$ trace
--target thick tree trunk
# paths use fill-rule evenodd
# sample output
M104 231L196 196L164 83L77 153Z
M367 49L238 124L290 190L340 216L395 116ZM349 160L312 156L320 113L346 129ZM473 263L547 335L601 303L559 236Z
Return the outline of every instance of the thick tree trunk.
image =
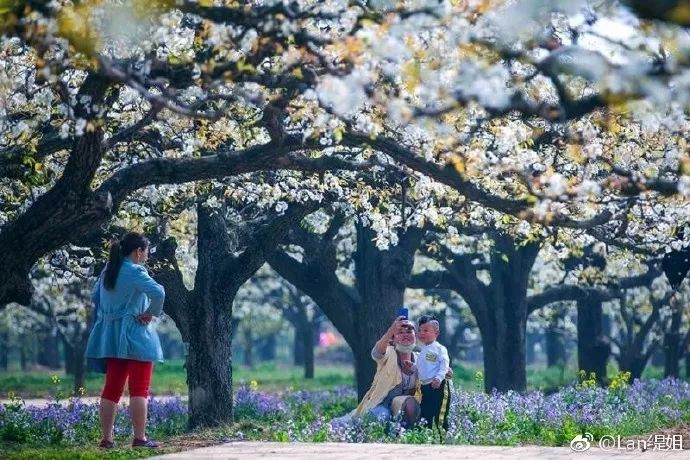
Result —
M73 390L75 395L81 395L81 389L85 388L86 367L85 350L87 337L75 348L74 357L74 379Z
M380 292L366 291L368 302L362 303L360 307L355 313L355 329L356 341L348 343L352 350L355 362L355 374L358 391L358 397L361 399L371 385L376 369L376 365L371 356L371 349L391 324L395 316L395 309L402 305L404 290L389 290L388 295L379 297ZM374 266L371 271L375 271Z
M445 308L435 315L438 320L439 324L439 339L447 343L452 339L448 333L447 318L447 311ZM449 353L451 350L449 347L448 349Z
M265 263L267 254L272 253L290 227L297 224L313 208L293 206L282 215L269 218L262 224L253 226L245 238L239 242L230 238L230 232L220 212L206 209L200 203L197 207L198 225L198 265L196 273L194 291L188 291L184 286L175 255L175 241L168 238L161 247L162 260L166 261L167 270L161 270L157 277L166 289L166 310L172 317L189 347L186 363L189 398L189 427L215 426L233 422L232 369L232 343L234 326L238 321L232 317L233 302L239 288ZM238 245L246 248L237 256Z
M67 375L75 375L75 368L76 364L75 361L74 350L71 344L62 336L62 341L64 353L65 365L65 370Z
M641 377L643 372L646 367L650 357L656 348L653 344L646 352L644 349L629 344L621 349L617 360L619 365L619 369L624 372L630 372L631 376L631 380L637 379Z
M540 247L540 243L531 243L517 247L513 240L504 236L497 236L494 240L495 245L491 255L491 284L483 289L487 304L480 307L470 305L477 319L482 337L484 357L485 389L488 393L493 389L500 391L525 391L527 386L526 369L526 326L528 310L527 301L527 284L530 273Z
M547 367L565 367L567 360L567 354L565 344L565 339L563 330L556 325L553 321L548 327L546 331L546 345Z
M352 349L355 361L355 373L359 398L361 399L370 387L376 370L376 365L371 356L371 351L374 345L387 329L395 318L396 309L404 305L404 294L414 261L414 255L423 235L419 229L410 229L397 246L392 247L385 251L379 250L374 243L375 233L370 229L359 224L355 227L357 231L357 249L354 256L355 263L356 285L361 301L354 315L353 323L355 343L349 343Z
M246 279L235 279L234 273L227 269L233 261L227 259L232 245L227 236L227 228L222 218L198 205L198 256L199 262L195 279L195 289L185 308L181 312L184 318L182 327L178 327L189 344L189 351L186 361L188 390L189 394L189 429L207 426L217 426L233 422L232 363L232 349L233 325L232 308L237 289Z
M686 379L690 379L690 352L689 354L686 350L685 359L685 365Z
M495 322L480 328L483 346L483 353L485 388L485 392L490 392L494 389L501 391L515 390L516 391L526 391L526 364L524 335L520 334L521 325L514 315L507 315L498 328ZM509 334L505 333L505 329L512 329L516 332Z
M648 360L644 357L638 354L630 354L626 353L618 359L619 367L622 372L630 372L631 376L631 381L637 379L641 377L643 372L646 367Z
M309 379L314 379L314 347L317 342L315 335L316 324L309 320L306 309L303 305L296 305L297 309L285 314L295 329L293 348L293 358L295 366L303 366L304 370L304 378Z
M251 327L247 327L243 329L244 351L244 365L250 368L254 368L254 340Z
M680 377L681 339L680 328L682 320L682 311L677 308L672 312L671 324L669 329L664 335L663 347L664 357L664 377Z
M171 306L178 321L184 324L179 328L189 343L189 353L187 357L187 372L189 396L189 427L216 426L233 421L232 372L233 302L238 290L265 262L266 253L272 252L289 227L298 223L311 208L294 207L281 216L277 216L258 227L244 243L248 247L236 257L237 242L230 239L228 228L221 215L198 205L198 256L199 262L196 274L194 292L186 305L180 308ZM250 365L253 345L251 327L247 327L245 338L248 346L246 355Z
M581 300L577 305L577 327L578 361L579 370L584 372L588 378L594 372L597 381L601 386L607 381L607 364L610 353L610 347L607 338L604 333L604 326L602 306L600 301L589 299Z
M271 361L275 359L276 355L276 334L270 334L262 339L257 348L258 355L259 361Z
M61 368L58 344L58 337L57 333L48 332L40 341L40 349L37 358L39 365L44 366L50 369L57 369Z
M662 349L656 352L651 356L650 360L650 364L653 366L659 367L661 366L665 366L665 359L666 361L665 353L663 347L662 348Z
M92 127L81 136L76 137L70 151L69 159L62 174L53 187L39 197L26 212L0 230L0 248L4 248L0 255L0 310L6 303L15 301L29 306L33 289L28 274L38 259L53 250L98 227L110 217L111 205L105 197L97 197L91 189L91 183L105 150L103 139L103 130L99 123L92 123ZM95 105L101 106L107 90L112 83L111 79L97 73L89 73L81 86L74 109L75 116L90 121L96 114L91 108ZM87 96L88 101L82 101L82 96Z
M295 333L293 345L293 364L296 366L303 366L305 363L305 343L303 337L305 331L301 330L299 326L295 323Z
M19 350L20 354L20 367L22 371L27 371L28 369L28 351L26 345L22 339L20 342Z
M634 319L629 315L624 316L625 331L619 346L620 350L617 358L620 370L630 372L632 380L640 378L652 354L656 352L660 344L655 341L651 341L648 345L649 339L649 335L659 319L659 309L654 307L652 312L642 324L638 331L634 326Z
M535 345L540 342L542 338L541 334L535 333L528 333L526 339L526 346L527 344L526 353L526 361L528 365L536 363L537 357L536 359Z
M374 376L376 367L371 357L371 349L393 321L396 308L403 306L404 292L410 277L415 253L421 241L423 230L412 227L400 236L398 244L385 251L379 250L373 242L375 235L370 229L357 224L356 231L357 248L353 257L355 264L355 289L341 284L335 272L337 264L335 245L332 239L342 222L328 228L332 238L324 237L315 242L309 237L302 237L303 241L297 243L311 247L302 263L283 253L276 253L268 259L274 269L294 285L312 298L344 337L353 352L356 380L359 397L363 396L370 386Z
M303 343L304 355L304 379L314 379L314 348L313 325L312 323L309 323L309 328L306 333L302 339Z
M232 326L232 318L228 308L213 308L214 303L203 303L194 315L193 327L189 327L189 352L186 360L187 380L189 395L189 425L191 429L207 426L215 426L233 422L232 364L230 331Z
M0 369L4 370L8 370L9 360L9 350L10 352L9 340L7 332L0 332Z

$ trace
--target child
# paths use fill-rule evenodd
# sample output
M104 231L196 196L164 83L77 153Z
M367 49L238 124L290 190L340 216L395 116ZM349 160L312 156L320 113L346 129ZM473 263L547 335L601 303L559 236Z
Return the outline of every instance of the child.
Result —
M422 398L421 405L421 415L426 421L427 427L431 428L435 425L440 430L441 426L445 430L449 429L447 418L450 405L450 389L445 377L449 369L449 356L446 348L436 341L439 335L439 322L433 316L423 315L418 322L418 337L423 345L418 356L417 367L418 375L421 385Z

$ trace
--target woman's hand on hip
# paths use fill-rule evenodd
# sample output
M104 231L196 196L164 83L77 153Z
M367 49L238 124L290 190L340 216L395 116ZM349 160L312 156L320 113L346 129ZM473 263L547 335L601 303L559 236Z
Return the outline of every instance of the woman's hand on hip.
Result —
M143 325L149 325L153 318L154 317L150 314L141 314L136 317L136 318L139 323Z

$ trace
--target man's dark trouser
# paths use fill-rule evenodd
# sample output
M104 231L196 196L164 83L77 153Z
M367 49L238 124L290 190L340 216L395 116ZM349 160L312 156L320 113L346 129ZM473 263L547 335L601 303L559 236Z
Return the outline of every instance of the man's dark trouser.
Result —
M427 428L440 427L447 431L448 427L448 413L450 405L450 388L445 378L438 389L432 388L431 384L421 386L422 397L421 406L421 415L426 421Z

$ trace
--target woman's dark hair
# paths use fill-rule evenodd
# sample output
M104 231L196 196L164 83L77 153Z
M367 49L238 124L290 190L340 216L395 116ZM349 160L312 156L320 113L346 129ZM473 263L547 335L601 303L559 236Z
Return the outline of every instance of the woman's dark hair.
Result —
M119 271L125 257L129 255L138 248L145 249L149 246L149 241L142 233L134 232L129 232L120 240L113 240L110 249L108 262L106 266L103 282L104 287L109 290L114 289Z

